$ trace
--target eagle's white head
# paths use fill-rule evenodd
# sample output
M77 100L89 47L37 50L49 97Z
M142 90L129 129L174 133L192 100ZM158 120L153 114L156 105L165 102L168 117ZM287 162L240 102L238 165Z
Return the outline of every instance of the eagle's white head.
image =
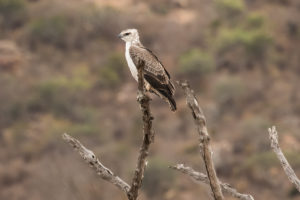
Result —
M135 42L139 42L139 35L137 29L127 29L125 30L124 30L117 36L121 39L126 42L131 42L129 43Z

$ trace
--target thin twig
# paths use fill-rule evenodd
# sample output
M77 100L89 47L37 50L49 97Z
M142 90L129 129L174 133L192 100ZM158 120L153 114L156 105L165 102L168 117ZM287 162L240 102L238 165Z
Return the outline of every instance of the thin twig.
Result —
M144 89L144 81L143 74L144 62L140 62L138 66L138 94L137 99L140 104L141 109L143 117L143 131L144 135L142 145L141 145L139 154L137 164L132 182L131 188L128 194L128 199L131 200L136 200L138 196L138 191L141 187L145 169L147 164L147 160L146 159L149 153L150 144L154 141L154 137L155 133L152 129L152 122L153 118L150 111L150 101L151 99L145 94Z
M205 174L198 172L193 169L189 167L187 167L182 164L178 164L174 166L170 166L170 168L181 172L184 174L186 174L191 177L191 178L197 182L199 182L204 183L209 185L210 183L208 178ZM219 182L223 192L225 192L234 197L241 200L254 200L254 199L251 195L247 194L244 194L237 192L237 190L231 187L229 184L225 183Z
M280 162L288 178L294 185L299 192L300 192L300 181L299 179L285 157L279 145L278 140L278 134L274 125L273 127L268 129L270 141L271 141L271 146L276 155Z
M111 183L116 186L124 192L127 194L125 195L127 195L130 189L130 187L127 183L117 176L109 169L104 166L95 155L92 151L88 149L84 146L76 139L65 133L63 135L63 139L73 147L81 156L86 162L90 164L90 166L94 168L99 176L103 179Z
M194 120L196 124L198 133L199 135L199 140L200 144L199 144L203 160L204 160L205 165L206 169L213 195L215 200L223 200L223 196L219 182L216 173L212 159L212 152L210 146L210 138L207 129L206 124L206 120L196 98L187 81L183 81L185 82L179 82L177 83L181 86L185 93L186 97L187 104L191 110L193 115Z

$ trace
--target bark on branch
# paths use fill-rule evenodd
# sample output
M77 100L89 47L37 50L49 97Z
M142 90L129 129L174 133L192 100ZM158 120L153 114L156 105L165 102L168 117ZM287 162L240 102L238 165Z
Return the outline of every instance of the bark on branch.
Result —
M205 174L198 172L191 168L183 165L184 164L178 164L174 166L170 166L170 168L178 171L184 174L187 174L191 178L197 182L204 183L209 185L210 183L209 178ZM219 182L223 192L225 192L233 197L234 197L241 200L254 200L254 199L251 195L247 194L244 194L237 192L237 190L231 187L229 184L225 183Z
M92 151L88 149L84 146L76 139L65 133L64 135L63 133L63 139L73 147L81 156L87 163L89 163L92 168L94 168L98 175L103 179L111 183L116 186L123 191L127 195L130 189L130 187L127 183L117 176L109 169L104 166L95 155Z
M278 134L274 125L273 127L268 129L269 133L269 137L271 142L271 147L275 153L281 164L288 178L294 185L299 192L300 192L300 181L299 179L285 157L279 145L278 140Z
M144 62L140 62L138 66L138 92L137 99L140 104L141 109L143 117L143 131L144 135L138 158L137 164L131 186L130 186L124 181L113 173L110 169L106 168L99 160L92 151L83 146L79 141L72 137L67 134L63 134L63 139L73 147L77 151L78 151L82 158L90 164L96 171L99 176L103 179L111 183L116 186L124 192L129 200L136 200L138 196L138 192L142 184L144 173L147 163L146 159L149 153L150 144L154 141L154 132L152 129L152 122L153 118L150 111L150 98L145 94L144 87L145 89L143 75Z
M137 99L140 104L141 109L143 117L142 116L143 122L143 131L144 135L142 145L141 145L139 154L137 164L129 193L128 194L128 199L131 200L136 200L138 196L138 192L142 184L142 181L144 176L144 172L147 164L147 160L146 160L149 153L150 144L154 141L154 137L155 133L152 129L152 120L154 119L151 114L150 109L150 101L151 99L145 94L144 87L145 89L143 74L144 62L140 62L137 67L138 69L138 94Z
M219 182L216 173L212 159L212 152L210 146L210 138L207 130L205 117L200 107L192 89L190 87L186 80L183 82L179 82L177 83L181 86L185 93L186 97L187 104L191 110L196 125L199 136L199 140L200 144L199 144L203 160L204 160L205 165L211 189L215 200L223 200L223 196Z

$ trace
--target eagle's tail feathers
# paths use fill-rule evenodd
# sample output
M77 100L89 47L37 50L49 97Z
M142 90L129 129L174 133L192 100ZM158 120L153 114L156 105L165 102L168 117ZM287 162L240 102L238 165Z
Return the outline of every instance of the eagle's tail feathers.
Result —
M173 97L167 97L169 102L170 107L173 112L176 111L177 108L176 103Z
M172 95L172 93L168 90L162 89L158 89L158 91L161 95L163 99L164 98L167 101L170 106L170 108L172 111L176 111L177 108L176 103Z

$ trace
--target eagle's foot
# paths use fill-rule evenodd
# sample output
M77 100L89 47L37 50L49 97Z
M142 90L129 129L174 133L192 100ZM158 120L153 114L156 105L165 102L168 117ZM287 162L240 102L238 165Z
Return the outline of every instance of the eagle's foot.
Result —
M152 99L146 94L144 92L138 91L137 96L137 100L138 102L151 101Z

